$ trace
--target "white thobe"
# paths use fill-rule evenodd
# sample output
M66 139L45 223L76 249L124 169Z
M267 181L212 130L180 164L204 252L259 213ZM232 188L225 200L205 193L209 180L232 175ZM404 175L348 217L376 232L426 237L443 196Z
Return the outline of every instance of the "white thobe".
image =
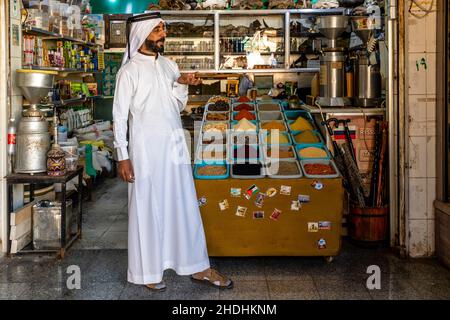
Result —
M164 270L173 269L178 275L188 275L205 270L210 267L203 227L196 194L189 154L184 136L179 134L174 139L174 133L182 130L180 111L186 107L189 88L176 82L180 74L177 64L162 56L154 57L138 53L118 71L113 110L115 144L119 160L130 159L134 168L135 182L129 184L128 195L129 226L128 233L128 281L137 284L159 283L162 279ZM129 143L127 143L127 129L129 129Z

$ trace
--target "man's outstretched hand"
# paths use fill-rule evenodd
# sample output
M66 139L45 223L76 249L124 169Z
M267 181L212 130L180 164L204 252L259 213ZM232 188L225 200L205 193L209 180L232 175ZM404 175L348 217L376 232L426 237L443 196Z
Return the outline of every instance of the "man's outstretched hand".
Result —
M187 74L183 74L178 78L177 82L181 84L190 85L198 85L202 83L202 79L196 77L198 76L194 73L185 73Z
M128 158L128 160L119 161L118 164L118 173L122 180L129 183L134 183L135 179L133 167L131 162Z

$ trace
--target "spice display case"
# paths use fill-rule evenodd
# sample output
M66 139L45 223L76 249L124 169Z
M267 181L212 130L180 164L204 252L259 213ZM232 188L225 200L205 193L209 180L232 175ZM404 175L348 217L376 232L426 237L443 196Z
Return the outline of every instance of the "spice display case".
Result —
M282 111L280 120L271 120L281 122L286 128L285 134L289 142L285 145L268 145L263 142L267 131L261 131L262 122L255 121L259 126L260 132L244 132L236 133L231 130L222 135L218 148L219 152L228 147L227 169L230 175L215 176L212 170L210 176L199 176L198 170L206 167L205 161L209 165L221 162L202 159L196 159L194 171L196 191L199 199L201 213L210 256L324 256L329 262L340 252L344 191L342 184L342 179L337 171L332 175L324 175L319 178L309 178L304 173L295 147L291 141L286 119L293 121L300 117L310 120L310 114L304 111L286 112ZM332 163L331 159L308 159L309 163ZM203 150L204 135L200 135L197 154ZM271 114L271 111L259 111L257 107L254 112L259 119L263 113ZM204 120L199 131L203 132L203 127L212 122ZM236 124L230 117L229 128ZM320 147L330 155L326 147L322 143ZM280 171L276 170L275 165L283 165ZM228 99L230 105L235 105L236 101ZM274 100L270 102L280 106L279 101ZM237 154L236 150L242 150L242 154ZM254 153L257 146L259 153ZM209 107L215 105L210 102ZM309 201L303 202L306 197Z

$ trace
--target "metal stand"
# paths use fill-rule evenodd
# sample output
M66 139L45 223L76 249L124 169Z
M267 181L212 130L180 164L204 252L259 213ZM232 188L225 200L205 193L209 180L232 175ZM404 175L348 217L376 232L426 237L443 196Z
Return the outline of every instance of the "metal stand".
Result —
M77 171L67 172L67 175L57 177L49 176L45 173L32 175L26 174L12 174L7 176L8 200L7 229L7 252L11 257L11 245L12 241L10 239L10 222L11 214L13 211L13 184L30 184L30 202L34 200L34 185L38 183L62 183L62 189L61 224L60 248L51 250L22 250L16 254L39 253L57 253L60 259L64 258L66 250L78 239L82 239L82 198L83 186L82 182L83 176L83 166L78 166ZM66 241L66 201L67 197L66 190L66 183L76 177L78 175L78 198L77 233Z

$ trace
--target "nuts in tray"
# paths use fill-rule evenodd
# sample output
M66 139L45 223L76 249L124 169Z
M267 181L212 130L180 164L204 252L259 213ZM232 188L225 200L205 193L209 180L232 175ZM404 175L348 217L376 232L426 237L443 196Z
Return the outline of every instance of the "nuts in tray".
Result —
M203 129L204 132L226 132L228 128L228 124L225 122L217 122L215 123L208 123L204 124Z
M211 121L227 121L229 120L229 116L228 113L207 113L206 118L206 120Z

